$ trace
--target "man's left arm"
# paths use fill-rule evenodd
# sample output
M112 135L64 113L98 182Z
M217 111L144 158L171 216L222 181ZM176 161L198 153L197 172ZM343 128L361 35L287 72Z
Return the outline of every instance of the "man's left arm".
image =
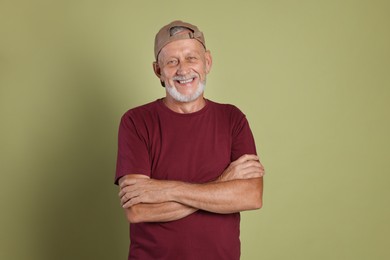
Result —
M149 179L150 180L137 180L122 190L123 194L121 200L124 208L128 208L141 203L150 203L154 204L168 202L177 202L195 208L216 213L224 214L261 208L262 204L263 178L254 178L252 179L242 179L223 182L215 182L203 184L193 184L175 181L165 181Z
M216 181L203 184L194 184L176 181L166 181L150 179L129 179L122 182L120 195L122 204L125 209L141 203L152 203L177 202L188 206L194 208L212 212L224 214L261 208L262 204L263 180L264 169L260 162L253 160L258 157L254 155L244 155L230 165ZM246 171L254 176L244 176L245 171Z

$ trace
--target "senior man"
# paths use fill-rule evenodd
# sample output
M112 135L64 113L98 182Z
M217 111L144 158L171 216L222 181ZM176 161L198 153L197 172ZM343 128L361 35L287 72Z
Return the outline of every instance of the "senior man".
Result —
M212 66L212 54L207 50L203 33L194 25L180 21L174 21L160 29L155 38L154 54L156 59L153 65L154 71L166 91L165 97L144 105L129 110L122 117L119 129L117 166L115 182L120 188L119 197L130 225L130 243L128 259L154 260L159 259L171 259L234 260L240 258L240 211L259 209L262 205L263 179L264 169L256 153L255 143L246 117L239 109L232 105L216 103L204 97L206 77Z

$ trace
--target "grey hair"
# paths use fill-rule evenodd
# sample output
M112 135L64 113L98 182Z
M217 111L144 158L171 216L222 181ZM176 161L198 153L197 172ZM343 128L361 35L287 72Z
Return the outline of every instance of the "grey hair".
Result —
M192 31L192 30L186 27L182 26L176 26L171 28L170 29L170 36L173 36L180 33L181 32L188 31ZM159 61L159 57L158 55L158 59Z
M170 30L170 35L172 36L184 31L193 31L189 29L189 28L181 26L174 26L176 27L172 27Z

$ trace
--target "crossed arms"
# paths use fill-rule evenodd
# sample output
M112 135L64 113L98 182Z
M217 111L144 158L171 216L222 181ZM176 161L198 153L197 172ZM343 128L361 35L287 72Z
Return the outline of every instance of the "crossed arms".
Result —
M228 166L218 179L212 182L201 184L194 184L178 181L158 180L152 179L144 175L134 174L125 175L119 181L120 190L119 195L121 203L127 218L130 223L148 222L166 222L180 219L189 215L200 209L201 210L222 214L232 213L247 210L257 209L261 208L262 204L263 182L264 168L256 155L243 155Z

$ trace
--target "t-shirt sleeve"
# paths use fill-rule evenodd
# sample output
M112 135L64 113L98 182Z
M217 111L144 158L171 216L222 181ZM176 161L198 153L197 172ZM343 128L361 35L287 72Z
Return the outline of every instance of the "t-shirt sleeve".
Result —
M231 157L231 161L235 161L240 157L245 154L257 154L256 147L253 135L248 121L245 115L239 109L234 107L232 115L233 126L232 133L232 144Z
M137 125L136 118L132 115L131 110L122 116L119 127L118 138L118 146L116 170L115 179L115 184L118 184L118 180L125 175L130 174L141 174L145 175L150 176L150 161L147 136L141 127L143 124L139 122Z

